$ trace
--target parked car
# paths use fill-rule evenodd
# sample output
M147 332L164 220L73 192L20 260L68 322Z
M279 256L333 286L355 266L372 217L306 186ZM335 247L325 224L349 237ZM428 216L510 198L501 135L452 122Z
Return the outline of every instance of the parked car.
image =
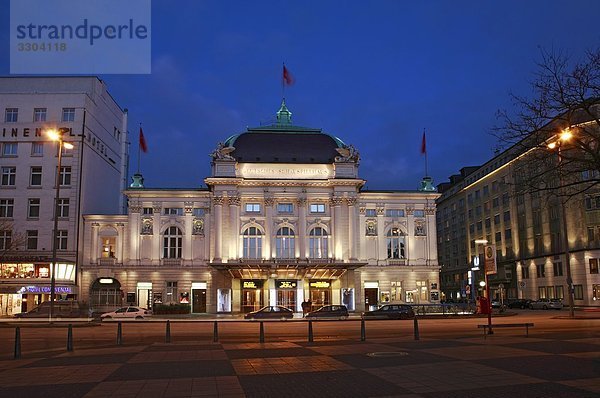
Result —
M511 301L507 304L508 308L515 309L515 308L524 309L529 308L529 303L530 305L531 300L527 299L518 299Z
M377 309L372 311L364 312L362 315L363 318L380 319L411 319L415 317L415 314L412 307L409 305L402 305L391 304L387 305L384 305Z
M256 311L245 314L244 319L278 319L285 320L293 318L293 311L287 307L279 306L266 306Z
M501 308L502 305L500 301L498 300L492 300L491 305L492 308L496 308L497 309Z
M563 305L561 300L555 299L538 299L540 300L531 301L529 304L529 308L532 309L557 309L559 310L563 308Z
M87 310L81 306L77 301L65 300L61 301L55 301L53 308L53 318L71 318L83 316L87 316ZM15 314L15 317L20 318L48 318L50 314L50 302L46 301L41 303L39 306L27 312Z
M310 312L306 315L306 318L336 318L342 320L347 319L349 315L347 307L344 305L326 305L314 311Z
M152 316L152 312L144 308L138 307L130 306L128 307L123 307L111 312L108 312L101 315L101 320L122 319L133 319L140 320Z

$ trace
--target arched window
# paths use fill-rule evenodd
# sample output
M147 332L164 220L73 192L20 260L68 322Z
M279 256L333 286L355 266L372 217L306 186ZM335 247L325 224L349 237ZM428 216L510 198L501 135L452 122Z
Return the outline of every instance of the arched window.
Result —
M295 239L294 232L291 228L287 227L282 227L277 231L276 238L276 258L295 258Z
M163 247L163 258L182 258L182 233L180 229L175 226L171 226L165 230L164 234Z
M393 227L388 231L386 235L387 247L387 258L394 259L405 259L405 239L403 234L399 228Z
M328 235L324 228L319 227L315 227L310 231L309 236L309 258L327 258L328 254Z
M258 259L262 258L262 232L256 227L248 227L243 234L243 258L254 259Z

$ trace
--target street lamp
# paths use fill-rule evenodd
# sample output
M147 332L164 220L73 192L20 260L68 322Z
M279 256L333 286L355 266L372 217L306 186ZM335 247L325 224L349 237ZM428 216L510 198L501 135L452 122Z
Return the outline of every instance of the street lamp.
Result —
M563 159L561 151L562 144L569 141L573 135L570 129L568 128L560 133L555 141L548 144L548 149L552 150L556 149L558 157L558 168L557 168L559 176L559 199L561 207L562 219L562 228L563 242L565 254L565 263L568 292L569 316L574 319L574 299L573 282L571 274L570 255L569 247L567 221L565 201L565 195L563 195L563 187L564 183L563 178Z
M56 283L55 278L57 263L57 257L58 221L59 213L60 185L61 181L60 181L62 157L63 148L68 149L73 149L73 144L63 141L63 136L64 132L59 130L52 129L45 132L46 134L52 141L56 141L58 145L58 162L55 179L56 183L56 187L54 213L53 240L52 241L52 263L51 276L50 299L49 321L52 322L52 318L54 314L54 304L56 292Z
M488 303L487 314L488 312L488 334L493 334L492 326L491 313L492 312L490 292L487 269L484 262L484 270L485 282L486 296ZM481 245L483 248L488 243L488 239L476 239L475 242L477 245Z

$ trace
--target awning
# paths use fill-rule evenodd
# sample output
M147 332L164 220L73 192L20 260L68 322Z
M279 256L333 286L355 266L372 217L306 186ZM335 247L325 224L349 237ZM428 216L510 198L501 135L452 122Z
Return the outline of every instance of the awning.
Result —
M335 261L332 259L313 259L305 260L295 259L282 260L284 259L262 260L239 259L226 262L214 262L209 264L214 268L219 270L237 279L264 279L268 278L279 279L302 279L306 278L317 279L336 279L341 277L349 270L353 270L368 264L364 262L351 262Z

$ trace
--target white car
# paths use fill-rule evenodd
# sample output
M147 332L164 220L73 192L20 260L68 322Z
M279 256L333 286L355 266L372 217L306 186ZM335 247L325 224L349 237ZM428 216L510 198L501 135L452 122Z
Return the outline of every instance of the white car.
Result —
M129 306L120 308L112 312L108 312L101 315L101 320L120 319L134 319L139 320L144 319L152 315L151 311L144 308L138 307Z
M545 309L543 310L552 309L557 309L559 310L563 308L563 305L561 300L555 299L538 299L540 300L533 301L529 303L529 308L532 309Z

